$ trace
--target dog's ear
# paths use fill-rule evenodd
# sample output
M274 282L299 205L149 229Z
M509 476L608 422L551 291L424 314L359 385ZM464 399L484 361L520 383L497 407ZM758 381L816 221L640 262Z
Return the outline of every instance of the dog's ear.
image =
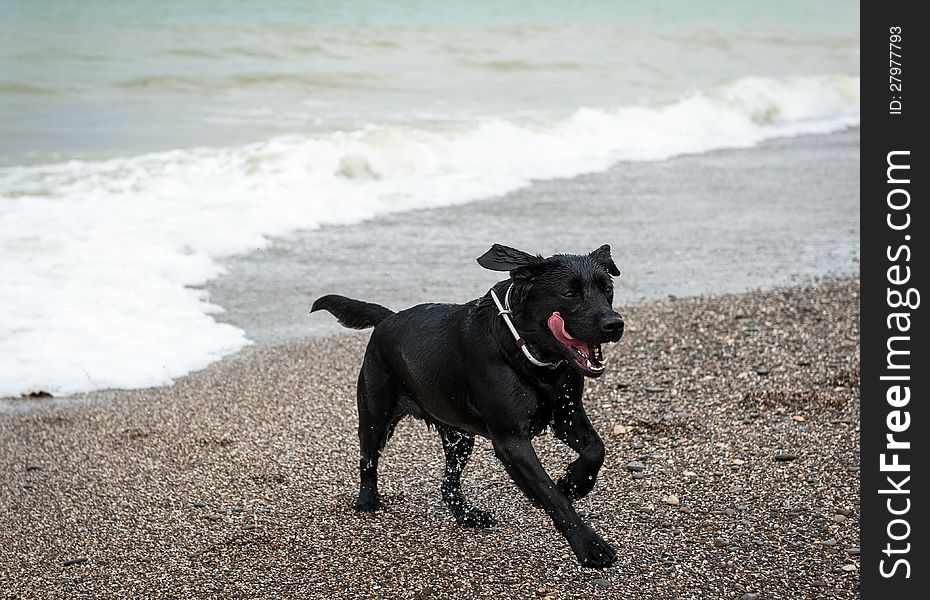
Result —
M610 246L608 244L604 244L599 248L590 253L589 256L605 268L613 276L619 276L621 273L611 256Z
M540 256L535 256L517 249L499 244L493 244L489 250L476 260L480 265L490 270L499 271L509 271L512 278L517 279L533 277L546 267L546 260Z

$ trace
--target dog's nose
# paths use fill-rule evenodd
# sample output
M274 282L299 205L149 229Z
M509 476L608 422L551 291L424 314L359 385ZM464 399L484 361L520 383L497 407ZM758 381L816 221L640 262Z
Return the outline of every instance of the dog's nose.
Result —
M601 324L602 330L609 334L614 334L621 333L624 328L624 319L619 315L613 315L604 319Z

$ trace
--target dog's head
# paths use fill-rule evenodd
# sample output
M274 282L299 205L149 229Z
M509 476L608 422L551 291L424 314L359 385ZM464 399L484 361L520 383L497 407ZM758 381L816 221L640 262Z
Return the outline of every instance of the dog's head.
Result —
M601 343L618 342L623 333L624 319L612 309L613 293L612 277L621 273L611 257L610 247L606 244L586 255L561 254L545 258L495 243L478 261L481 266L494 271L508 271L515 284L511 296L511 306L517 326L523 338L548 360L567 359L586 376L598 378L604 371Z

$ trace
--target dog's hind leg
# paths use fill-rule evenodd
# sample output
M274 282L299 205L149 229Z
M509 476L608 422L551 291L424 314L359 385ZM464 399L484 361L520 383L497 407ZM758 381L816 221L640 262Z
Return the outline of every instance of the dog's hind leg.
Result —
M495 525L495 520L490 513L471 507L461 489L461 475L466 465L472 451L474 443L474 435L460 430L440 425L439 430L442 441L445 457L445 467L443 481L441 487L442 498L449 508L458 524L464 527L486 528Z
M377 474L379 458L397 423L405 415L398 402L399 388L392 373L384 367L369 352L359 375L357 394L359 420L360 460L360 488L355 510L363 512L373 512L383 507L378 491Z

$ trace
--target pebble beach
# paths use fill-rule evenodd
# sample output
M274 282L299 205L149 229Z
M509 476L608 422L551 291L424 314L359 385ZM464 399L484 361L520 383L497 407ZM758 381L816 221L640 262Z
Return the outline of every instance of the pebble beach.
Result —
M255 346L165 388L97 392L66 399L33 398L5 401L0 426L0 507L0 590L4 597L59 597L544 598L858 598L859 438L858 278L832 278L802 286L684 299L672 298L622 307L628 333L608 351L608 372L586 387L585 406L607 447L607 460L592 494L576 503L581 516L619 551L618 564L604 571L582 569L544 514L530 505L506 476L486 440L479 439L462 487L475 505L492 512L500 524L486 532L458 528L439 497L443 454L437 434L416 420L403 420L386 450L380 470L386 511L361 515L351 509L357 485L355 380L367 339L364 333ZM573 456L548 433L534 442L550 475L557 476Z

